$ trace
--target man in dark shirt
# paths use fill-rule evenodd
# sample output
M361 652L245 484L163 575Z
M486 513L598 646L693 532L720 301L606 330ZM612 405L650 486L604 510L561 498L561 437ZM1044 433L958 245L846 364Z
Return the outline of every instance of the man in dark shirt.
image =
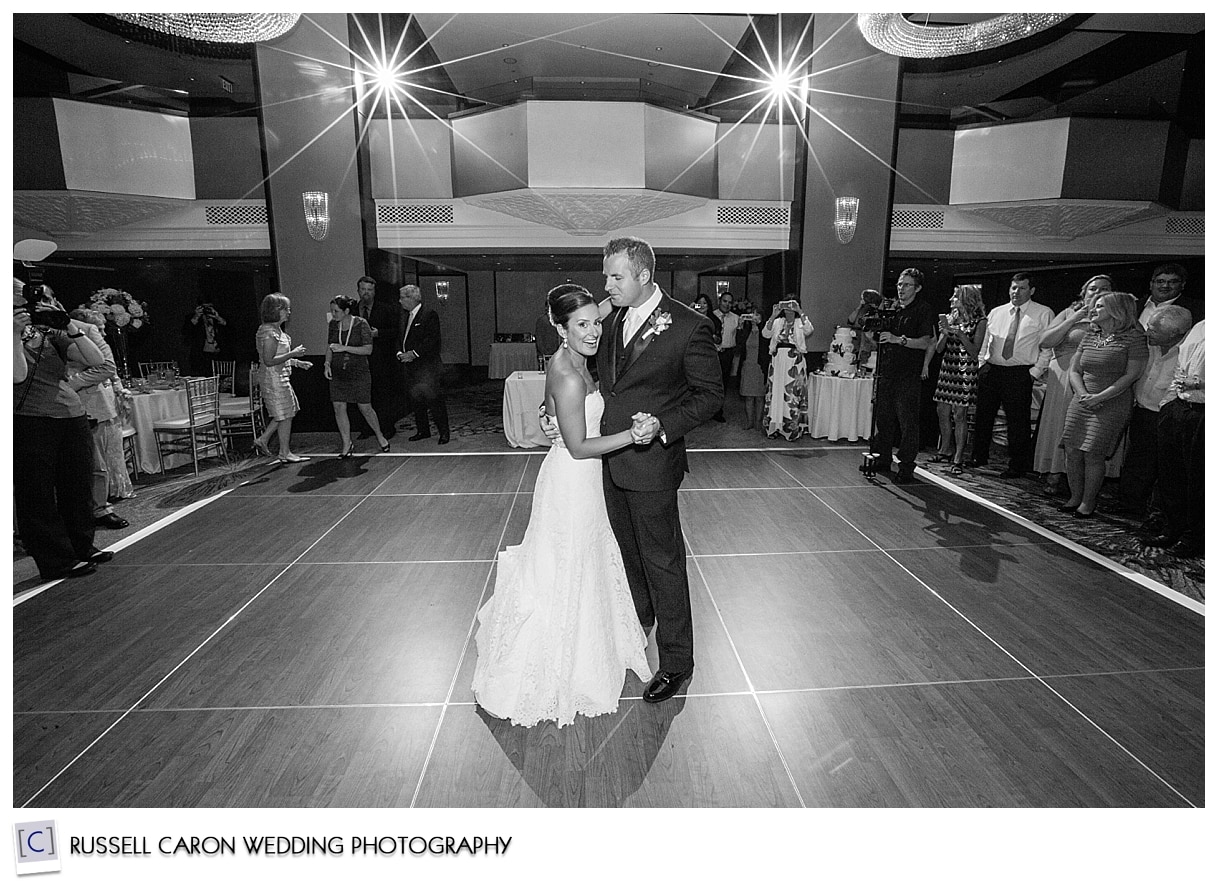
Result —
M903 271L897 280L897 308L881 313L882 329L878 335L879 350L875 383L875 432L871 441L871 452L877 456L874 465L877 471L887 472L892 464L894 442L899 429L900 441L898 452L900 464L893 483L911 483L920 441L921 372L926 348L933 343L934 319L931 310L918 296L922 288L923 274L914 267Z

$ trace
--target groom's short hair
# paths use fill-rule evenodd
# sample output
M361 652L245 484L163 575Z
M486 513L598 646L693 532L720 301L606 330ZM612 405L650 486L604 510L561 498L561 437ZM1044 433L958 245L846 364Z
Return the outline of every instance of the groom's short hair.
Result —
M654 281L655 269L655 256L652 247L644 240L633 237L623 237L610 240L605 246L603 254L605 258L618 254L624 253L627 257L635 277L639 277L643 270L648 270L649 278Z

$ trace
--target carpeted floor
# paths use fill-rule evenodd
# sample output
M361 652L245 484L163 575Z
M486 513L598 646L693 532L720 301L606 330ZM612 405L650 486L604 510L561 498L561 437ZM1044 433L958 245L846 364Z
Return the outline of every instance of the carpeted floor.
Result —
M1198 601L1204 602L1204 559L1182 559L1162 550L1145 547L1138 539L1136 520L1117 514L1111 487L1104 488L1095 518L1081 520L1055 511L1061 497L1048 497L1039 477L1003 481L997 475L1005 466L1005 450L996 444L989 467L950 476L946 465L930 464L925 450L919 459L925 469L970 491ZM131 523L123 530L98 530L96 545L103 548L190 504L206 498L277 465L273 460L243 454L232 457L228 466L218 459L206 460L197 479L188 465L164 475L144 476L137 482L137 497L117 504L115 511ZM395 453L479 453L512 451L502 433L503 380L490 380L452 392L448 399L452 442L441 449L435 437L414 442L406 440L415 431L410 416L400 422L391 444ZM794 442L767 439L760 430L745 431L742 402L732 393L725 404L726 423L708 422L691 433L687 439L690 449L773 448L782 450L824 446L825 441L807 438ZM301 455L338 453L338 431L331 433L304 433L293 436L293 450ZM36 570L17 539L14 545L14 588L19 593L39 583ZM374 438L356 442L357 456L376 454ZM866 443L837 442L845 446L864 448Z

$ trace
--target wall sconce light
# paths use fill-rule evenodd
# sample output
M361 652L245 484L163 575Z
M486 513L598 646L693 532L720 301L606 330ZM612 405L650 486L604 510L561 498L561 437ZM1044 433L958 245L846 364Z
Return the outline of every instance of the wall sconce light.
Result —
M436 281L436 296L438 301L444 302L449 299L449 287L450 283L447 281Z
M327 235L329 222L328 199L328 193L321 191L304 191L302 195L306 225L310 236L317 241L323 240Z
M834 227L838 241L842 244L847 244L851 242L856 231L860 199L858 197L848 196L836 197L835 206Z

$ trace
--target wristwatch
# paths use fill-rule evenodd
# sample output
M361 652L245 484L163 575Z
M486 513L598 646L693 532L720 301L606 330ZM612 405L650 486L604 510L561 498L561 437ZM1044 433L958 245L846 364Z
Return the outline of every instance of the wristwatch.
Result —
M87 336L85 333L81 332L82 333L70 334L66 335L71 339L75 339Z
M903 347L907 346L908 338L906 335L902 335L902 344L901 342L902 347Z

